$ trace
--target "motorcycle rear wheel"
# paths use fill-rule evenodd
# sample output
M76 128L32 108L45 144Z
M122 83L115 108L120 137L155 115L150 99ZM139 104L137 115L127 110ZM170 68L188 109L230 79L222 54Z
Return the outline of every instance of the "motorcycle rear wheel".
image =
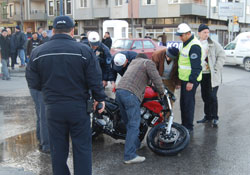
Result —
M150 149L155 153L159 155L168 156L176 155L177 154L181 151L186 148L189 143L190 139L190 136L188 130L183 126L177 123L173 123L170 135L167 135L165 131L166 131L166 123L161 123L154 127L150 130L147 136L147 144Z

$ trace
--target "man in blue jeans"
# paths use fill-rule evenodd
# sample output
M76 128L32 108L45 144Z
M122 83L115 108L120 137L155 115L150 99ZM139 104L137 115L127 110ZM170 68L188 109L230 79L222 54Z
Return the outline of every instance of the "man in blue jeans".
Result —
M35 108L37 117L36 130L36 135L39 142L39 150L44 153L49 153L50 151L49 139L48 128L47 120L45 114L45 105L43 99L42 92L35 89L30 89L30 93L35 104Z
M155 64L152 60L147 59L147 56L143 54L138 54L136 58L130 64L127 70L121 79L118 85L116 93L116 100L119 105L121 116L126 125L126 129L127 129L125 146L124 161L125 164L138 163L145 161L145 157L139 156L136 154L136 150L140 147L139 133L139 129L141 117L140 110L140 105L143 99L146 86L147 86L148 82L152 81L159 94L163 95L164 91L164 87L162 81Z
M25 35L21 30L20 26L16 26L15 30L14 39L15 44L17 48L17 52L19 57L20 57L21 63L20 67L24 67L25 65L25 52L24 48L25 48L26 37Z

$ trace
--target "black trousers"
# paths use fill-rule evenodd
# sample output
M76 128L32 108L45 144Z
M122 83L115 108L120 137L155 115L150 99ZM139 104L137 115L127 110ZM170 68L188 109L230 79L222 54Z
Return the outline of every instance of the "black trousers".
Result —
M186 127L188 129L192 130L193 128L194 111L195 109L195 98L196 90L199 84L198 82L194 83L191 91L187 91L186 88L186 86L188 82L184 81L182 81L181 84L180 105L181 111L181 113L182 125Z
M50 105L46 105L46 115L48 122L49 135L51 152L53 175L69 175L70 173L69 169L67 165L67 160L69 152L69 136L71 137L72 143L73 153L74 175L91 175L92 171L92 137L90 125L90 117L86 111L86 103L78 102L62 102L64 103Z
M213 88L211 84L211 74L204 74L202 75L201 88L201 94L204 104L204 108L205 118L210 120L215 119L219 120L218 113L218 105L217 94L219 86L217 86Z
M11 53L11 67L14 68L14 66L17 62L16 58L17 60L17 52L15 53Z

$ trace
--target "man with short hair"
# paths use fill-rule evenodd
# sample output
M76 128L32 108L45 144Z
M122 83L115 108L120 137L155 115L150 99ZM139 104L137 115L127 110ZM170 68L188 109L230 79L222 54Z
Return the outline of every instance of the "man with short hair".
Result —
M70 171L67 165L67 160L69 152L69 135L72 141L74 168L74 175L92 175L92 160L92 137L90 125L90 117L87 111L87 102L89 98L89 90L92 90L92 95L95 100L94 109L98 103L102 103L103 107L97 112L101 113L105 107L104 101L106 97L102 84L101 70L93 52L90 48L78 42L73 39L74 33L74 24L71 18L67 16L57 16L53 23L53 35L51 40L39 46L33 50L26 71L26 77L29 88L33 88L42 91L44 101L46 108L46 115L48 124L53 173L55 175L69 175Z
M110 49L111 49L112 43L112 39L110 37L110 33L109 32L105 32L104 38L102 39L102 43L103 43Z
M212 125L217 126L219 121L218 112L218 106L217 93L220 83L221 85L222 79L222 70L223 66L226 56L224 50L219 43L213 40L209 37L209 28L206 24L201 24L198 29L198 33L200 41L202 45L203 52L202 67L203 67L202 72L201 89L201 93L204 104L204 111L205 115L203 119L197 121L197 123L204 123L212 121Z
M44 43L48 41L49 41L50 38L47 36L47 32L45 31L43 31L42 34L42 40L41 38L42 43Z
M38 39L42 39L42 35L43 29L40 25L40 27L38 27L37 31L38 35Z
M185 23L183 23L179 25L178 26L176 35L179 36L180 40L182 40L183 44L182 48L180 49L180 53L178 63L178 68L179 78L181 81L181 88L180 105L181 111L182 125L186 127L190 133L193 131L193 123L195 107L195 98L196 90L202 78L202 69L201 65L202 53L201 44L199 40L191 33L191 28Z

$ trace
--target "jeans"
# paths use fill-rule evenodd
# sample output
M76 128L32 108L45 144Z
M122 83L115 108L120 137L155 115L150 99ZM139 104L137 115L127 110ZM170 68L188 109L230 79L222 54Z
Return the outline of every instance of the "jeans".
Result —
M126 130L127 128L125 147L124 155L124 159L125 161L130 160L136 157L137 156L136 151L140 146L139 134L139 130L141 118L140 109L140 102L138 98L132 93L126 90L118 89L116 92L116 100L119 105L120 111L120 112L122 119L126 125Z
M219 119L218 114L218 107L217 92L219 87L218 86L214 87L212 87L211 82L211 74L204 74L202 75L201 88L201 93L204 104L204 108L205 118L209 120L216 119L218 120Z
M25 53L24 49L18 49L18 56L19 56L21 61L21 65L25 65Z
M8 69L7 64L7 62L8 60L2 58L1 62L2 64L2 71L3 77L1 78L6 79L10 78Z
M196 90L199 84L198 82L195 82L191 91L187 91L186 88L186 86L188 82L184 81L182 81L181 84L181 90L180 103L181 113L182 125L186 127L187 129L192 130L193 130L193 121L194 117L195 103L195 98Z
M48 126L46 117L45 112L45 105L43 101L42 92L34 89L30 89L30 93L32 97L35 104L35 107L37 116L37 120L36 131L37 139L39 140L42 150L46 151L50 149L49 142Z
M69 169L67 165L67 160L69 152L69 135L72 141L73 155L74 171L74 175L92 175L92 137L90 125L90 117L87 113L86 107L86 103L72 101L68 102L65 102L60 102L53 104L46 105L46 114L48 121L49 134L51 151L52 165L53 171L53 175L70 175Z

